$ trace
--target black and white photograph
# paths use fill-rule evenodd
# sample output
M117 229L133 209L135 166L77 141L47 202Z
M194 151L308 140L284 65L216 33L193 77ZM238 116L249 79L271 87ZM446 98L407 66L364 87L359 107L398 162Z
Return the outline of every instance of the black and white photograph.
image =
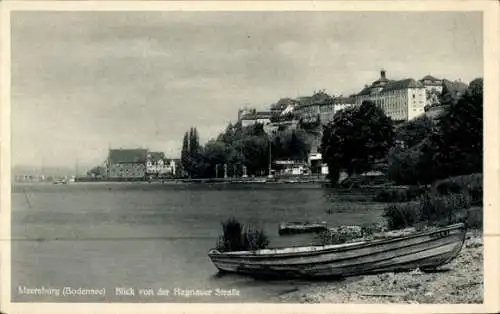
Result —
M2 237L2 254L9 241L10 282L2 284L2 292L13 306L24 303L129 303L418 304L485 304L485 238L495 232L484 230L486 206L498 206L482 192L487 179L495 180L499 170L486 157L485 121L496 125L498 117L487 117L487 106L498 106L498 102L486 103L485 12L491 2L483 3L475 10L266 10L264 5L256 10L199 10L160 9L152 10L96 9L10 10L6 22L9 52L8 85L8 133L2 139L2 162L10 191L2 190L2 216L9 210L10 241Z

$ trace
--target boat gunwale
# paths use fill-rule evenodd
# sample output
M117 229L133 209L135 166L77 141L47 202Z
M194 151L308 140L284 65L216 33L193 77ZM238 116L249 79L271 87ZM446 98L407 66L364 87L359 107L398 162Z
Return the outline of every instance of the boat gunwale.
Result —
M294 249L307 248L312 249L301 252L287 252L281 253L279 252L290 248L272 248L253 251L243 251L221 252L215 249L209 249L209 257L216 256L248 258L271 258L312 256L335 252L341 252L356 249L363 248L401 241L426 236L440 232L463 229L462 244L465 239L466 229L466 225L462 223L455 224L433 230L418 232L408 235L404 235L383 239L342 244L343 245L318 245L293 247ZM263 250L268 250L273 251L268 253L258 253ZM315 248L319 248L320 249L312 250Z

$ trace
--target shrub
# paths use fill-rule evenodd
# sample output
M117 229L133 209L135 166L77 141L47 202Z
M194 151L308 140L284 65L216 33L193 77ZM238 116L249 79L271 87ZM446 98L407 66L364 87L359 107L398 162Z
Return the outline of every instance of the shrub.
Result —
M363 236L362 227L358 226L340 226L335 228L331 228L326 231L320 233L319 236L322 244L341 244L352 240L361 238Z
M253 225L247 225L243 233L243 247L247 250L255 250L267 248L269 244L269 240L268 238L262 229L258 229Z
M230 251L253 250L266 248L269 244L269 240L268 238L262 229L258 229L252 225L244 225L242 224L234 218L230 218L225 221L221 222L223 234L218 237L216 247L219 251Z
M407 201L407 194L405 190L397 189L383 189L385 190L378 191L374 197L373 200L377 202L402 202Z
M243 248L242 234L243 226L241 223L234 218L230 218L225 221L221 222L223 234L219 237L217 245L217 249L224 251L235 251L242 250Z
M322 232L318 234L318 236L322 245L336 244L340 244L345 243L348 239L345 234L334 232L333 232L329 230Z
M392 230L395 229L400 229L412 226L420 220L420 207L416 204L412 204L396 205L392 205L386 208L383 215L387 220L388 228Z
M466 222L468 228L482 230L483 228L483 211L482 207L477 208L471 209L467 211L466 218L465 222Z
M482 206L483 202L483 176L480 172L475 174L458 176L442 180L436 181L433 185L433 191L438 194L443 195L455 194L464 193L469 193L471 200L471 204L475 206Z
M374 223L370 224L365 224L361 226L361 230L363 237L369 236L374 234L375 233L381 232L385 231L386 228L387 227L382 224L378 223Z
M455 193L461 193L463 190L463 186L456 182L452 181L442 181L442 182L437 183L435 188L440 195L447 195Z
M420 219L426 221L439 224L453 222L453 221L460 210L466 209L470 208L471 204L470 195L466 192L463 193L446 195L444 196L427 193L421 198L420 205L421 210Z

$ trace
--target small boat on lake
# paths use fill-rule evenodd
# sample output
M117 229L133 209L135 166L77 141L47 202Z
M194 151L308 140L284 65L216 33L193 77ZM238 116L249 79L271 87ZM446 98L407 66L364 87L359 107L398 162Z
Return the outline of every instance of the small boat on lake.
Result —
M362 241L337 245L333 245L264 249L252 251L241 251L223 252L213 249L209 251L209 257L219 271L237 273L258 277L273 278L286 278L343 277L374 273L403 271L407 271L419 268L423 270L430 270L447 263L454 259L460 252L465 239L466 229L464 223L460 223L428 231L418 232L414 234L370 241Z
M328 230L326 222L317 223L301 222L288 222L286 223L281 223L279 226L279 235L295 234L304 233L309 233L322 232Z

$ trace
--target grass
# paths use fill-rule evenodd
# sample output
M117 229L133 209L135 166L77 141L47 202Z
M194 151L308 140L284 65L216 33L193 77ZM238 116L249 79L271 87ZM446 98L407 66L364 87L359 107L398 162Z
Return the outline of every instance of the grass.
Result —
M222 235L219 236L217 240L216 247L219 251L225 252L232 251L238 251L255 250L267 248L269 245L269 239L262 229L260 229L250 224L245 225L232 217L226 220L221 222L222 231Z

